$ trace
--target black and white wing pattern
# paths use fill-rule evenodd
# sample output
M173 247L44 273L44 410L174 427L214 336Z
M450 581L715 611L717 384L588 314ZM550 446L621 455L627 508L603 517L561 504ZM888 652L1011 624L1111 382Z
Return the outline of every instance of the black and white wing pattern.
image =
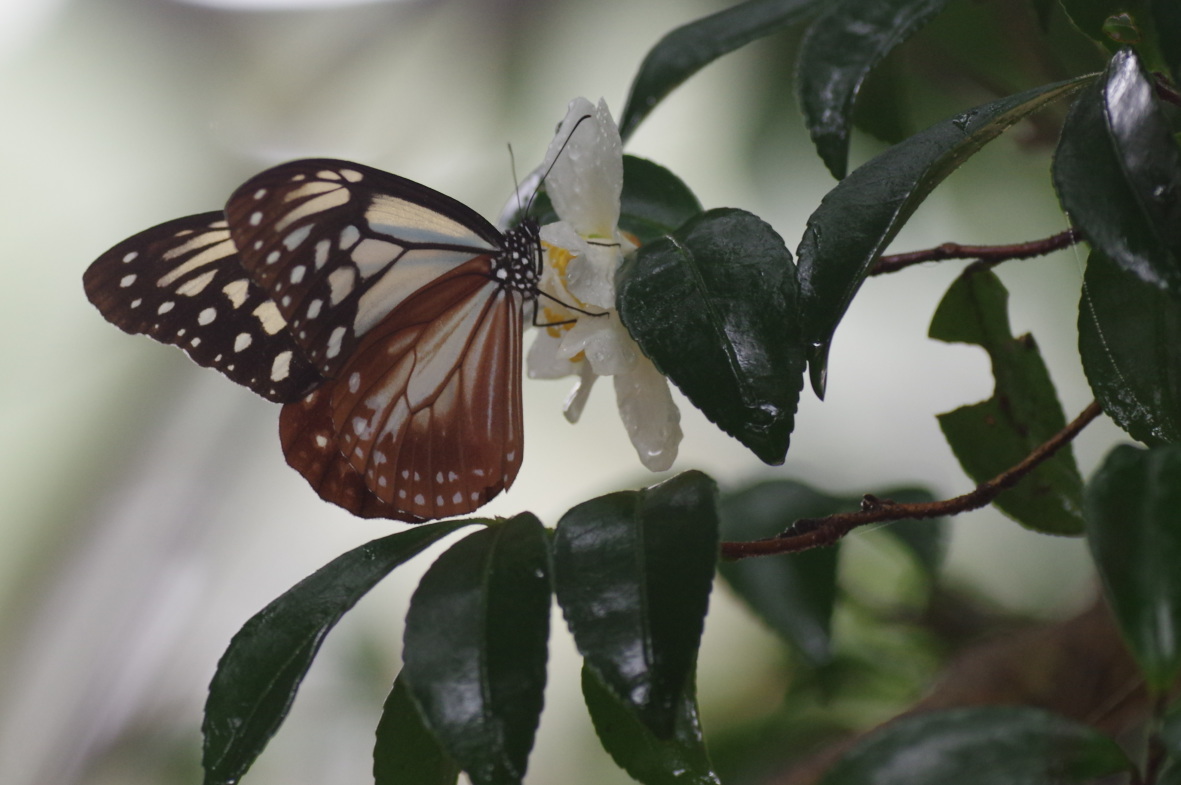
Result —
M291 326L292 334L324 376L334 378L348 360L355 342L419 289L477 256L488 257L487 271L492 274L491 257L501 252L505 237L483 217L460 202L410 180L351 162L327 159L293 161L262 172L237 189L226 205L226 216L243 264L256 282L265 288Z
M231 195L224 212L181 218L136 235L102 255L85 274L86 293L107 319L124 329L180 346L198 363L214 367L267 398L286 404L279 420L284 456L324 498L364 517L386 517L415 522L471 512L513 483L522 460L521 337L525 304L535 299L542 255L537 225L531 220L504 234L464 204L415 182L354 163L322 158L285 163L253 177Z
M159 341L180 347L199 365L216 368L232 380L275 402L298 401L323 380L290 335L285 319L267 293L252 281L242 266L223 213L219 211L179 218L156 226L115 245L89 266L83 278L86 295L107 320L129 333L144 333Z

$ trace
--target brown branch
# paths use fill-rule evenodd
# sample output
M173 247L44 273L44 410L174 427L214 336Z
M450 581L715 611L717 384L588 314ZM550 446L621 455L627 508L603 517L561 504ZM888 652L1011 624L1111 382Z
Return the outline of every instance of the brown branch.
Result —
M1019 463L963 495L940 501L904 504L867 495L863 497L860 511L835 514L823 518L799 519L778 537L748 542L722 542L721 547L722 559L734 560L756 556L798 552L834 544L855 528L868 524L892 521L941 517L960 513L986 506L1005 490L1009 489L1076 436L1103 411L1094 400L1064 429L1036 448Z
M907 267L924 262L952 259L976 259L992 264L1009 260L1029 258L1042 255L1067 247L1080 241L1081 235L1076 229L1069 229L1063 232L1044 239L1008 245L974 246L948 242L934 248L908 253L882 256L872 268L869 274L876 275L896 272Z
M1154 73L1154 84L1158 98L1181 107L1181 94L1170 84L1165 76L1158 73Z

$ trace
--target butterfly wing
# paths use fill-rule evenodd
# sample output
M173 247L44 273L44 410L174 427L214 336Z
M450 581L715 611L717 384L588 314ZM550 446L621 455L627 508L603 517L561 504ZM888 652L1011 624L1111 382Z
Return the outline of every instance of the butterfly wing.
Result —
M363 477L366 488L380 503L395 506L402 514L421 519L461 515L476 509L513 483L521 463L523 442L521 412L521 341L523 293L503 287L484 273L487 261L476 257L415 293L359 342L336 380L315 394L316 402L284 406L284 442L301 448L286 451L288 462L305 476L323 498L346 507L356 506L355 487L336 481L336 456L341 456ZM305 413L313 407L322 407L325 395L330 396L331 427Z
M288 332L286 322L273 300L243 270L223 212L210 212L165 222L117 244L92 263L83 276L86 295L106 319L130 334L145 333L158 341L179 346L199 365L215 368L234 381L275 402L297 401L322 380Z
M290 324L294 337L323 375L335 378L352 354L354 345L416 291L474 258L499 252L503 238L500 232L474 211L454 199L412 181L355 163L326 159L309 159L282 164L253 177L233 194L225 207L234 240L253 279L268 292Z

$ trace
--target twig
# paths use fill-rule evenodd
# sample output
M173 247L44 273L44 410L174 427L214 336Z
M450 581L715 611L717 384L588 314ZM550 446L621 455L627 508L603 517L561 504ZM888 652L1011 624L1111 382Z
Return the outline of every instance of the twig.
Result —
M1069 229L1063 232L1044 239L1008 245L974 246L948 242L934 248L908 253L882 256L870 271L870 275L892 273L918 263L951 259L976 259L994 264L1007 260L1031 258L1064 248L1079 242L1081 235L1076 229Z
M868 524L899 520L932 518L952 515L986 506L1005 490L1014 485L1071 440L1103 411L1098 403L1093 401L1064 429L1036 448L1020 462L966 494L941 501L904 504L867 495L862 499L861 511L835 514L823 518L799 519L778 537L748 542L722 542L721 554L724 559L735 560L756 556L791 553L834 544L855 528Z
M1181 106L1181 95L1168 81L1162 74L1154 73L1154 84L1158 98L1167 101L1176 105Z

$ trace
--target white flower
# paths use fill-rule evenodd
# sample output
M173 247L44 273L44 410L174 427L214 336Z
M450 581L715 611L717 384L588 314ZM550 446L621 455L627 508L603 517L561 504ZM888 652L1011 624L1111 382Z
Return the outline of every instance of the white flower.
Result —
M597 376L613 376L620 416L642 463L651 471L664 471L673 464L682 435L679 414L665 379L629 335L616 314L614 276L625 255L636 249L634 241L618 230L623 174L622 145L617 126L603 101L596 107L583 97L572 101L540 171L547 172L546 189L560 220L540 228L546 256L540 287L538 323L552 325L541 329L528 354L527 365L530 378L579 377L563 408L568 421L577 422Z

